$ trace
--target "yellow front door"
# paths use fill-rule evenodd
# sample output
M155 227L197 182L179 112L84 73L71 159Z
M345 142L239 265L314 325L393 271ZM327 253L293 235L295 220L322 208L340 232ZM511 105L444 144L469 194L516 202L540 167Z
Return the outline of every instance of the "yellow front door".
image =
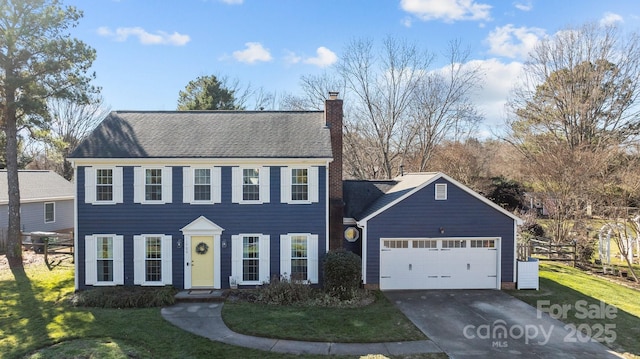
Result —
M213 236L191 236L191 281L192 287L203 287L212 288L214 285L214 240Z

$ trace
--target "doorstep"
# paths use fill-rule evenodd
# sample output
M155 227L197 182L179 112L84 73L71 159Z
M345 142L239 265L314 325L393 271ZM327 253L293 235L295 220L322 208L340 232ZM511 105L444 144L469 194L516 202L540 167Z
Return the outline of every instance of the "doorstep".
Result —
M228 291L221 289L189 289L178 292L175 296L176 302L224 302L228 295Z

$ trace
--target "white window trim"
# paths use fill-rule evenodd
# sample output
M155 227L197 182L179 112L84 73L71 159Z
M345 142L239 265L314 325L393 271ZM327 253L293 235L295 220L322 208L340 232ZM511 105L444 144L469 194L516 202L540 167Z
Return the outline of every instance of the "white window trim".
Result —
M263 234L257 234L244 234L232 235L232 277L236 278L238 285L260 285L264 283L269 283L270 279L270 236ZM243 281L243 237L254 236L259 238L259 273L260 279L256 281Z
M436 183L435 186L435 200L447 200L448 195L448 191L447 184L445 183Z
M172 203L172 175L173 169L172 167L152 166L147 166L143 167L134 167L134 203L149 204L161 204ZM162 200L145 200L145 173L147 169L161 169L162 173Z
M85 236L85 284L95 286L105 286L124 285L124 245L123 236L114 234L95 234ZM97 237L111 237L113 242L113 281L97 281Z
M197 204L212 204L221 203L221 167L203 167L195 166L193 167L183 167L183 202L196 205ZM195 172L196 169L207 169L211 170L211 181L210 185L211 189L211 200L194 200Z
M319 170L317 166L290 166L286 167L281 167L281 203L294 204L310 204L319 202ZM291 188L292 184L291 182L292 170L296 169L307 169L308 183L308 200L291 200Z
M56 221L56 203L54 202L45 202L44 205L43 210L44 208L44 223L55 223ZM49 205L49 204L53 205L53 219L50 221L47 220L47 205Z
M262 204L270 202L270 167L264 166L242 166L238 167L232 167L232 202L240 204ZM259 169L259 200L243 200L243 169Z
M85 167L85 203L89 203L93 205L112 205L120 203L123 203L123 167L118 167L101 166L97 167ZM112 186L112 191L113 195L111 201L98 201L96 198L96 193L97 179L96 175L98 169L108 169L112 170L113 181Z
M134 284L144 286L161 286L174 284L172 282L172 236L161 234L143 234L141 235L134 235ZM161 281L146 281L145 261L146 259L146 239L150 237L161 237L161 258L162 266Z
M306 280L313 284L318 284L318 243L319 239L317 234L305 233L289 233L280 236L280 275L286 279L290 279L291 271L291 237L296 236L306 236L307 240L307 276Z

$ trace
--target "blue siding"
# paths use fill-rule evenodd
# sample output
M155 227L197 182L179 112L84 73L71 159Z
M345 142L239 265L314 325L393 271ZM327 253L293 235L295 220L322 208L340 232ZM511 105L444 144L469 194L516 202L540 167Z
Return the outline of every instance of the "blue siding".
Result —
M280 235L293 232L318 234L319 238L318 251L321 257L326 250L326 194L325 167L319 166L319 202L311 204L291 205L280 203L280 167L271 167L270 178L271 190L270 203L259 205L237 204L231 203L231 166L226 166L221 168L222 203L211 205L192 205L183 203L182 186L182 167L173 167L173 203L161 205L145 205L133 203L133 167L129 166L123 168L123 197L124 203L115 205L92 205L84 202L84 175L77 176L78 220L78 282L81 288L85 287L84 240L85 235L104 233L124 235L125 285L133 285L133 236L140 234L164 234L173 236L173 284L178 288L184 288L184 248L177 248L177 239L184 239L180 229L199 217L204 216L224 229L220 240L227 243L226 248L219 248L221 255L221 275L223 287L227 285L226 280L231 274L231 235L243 233L259 233L271 235L271 259L270 268L271 276L279 275ZM85 167L79 167L78 173L83 173Z
M367 226L367 257L366 280L368 284L379 284L380 254L380 238L407 237L501 237L501 280L506 283L515 281L513 272L514 258L514 219L507 216L444 179L439 179L368 221ZM435 200L435 183L447 183L448 196L446 200ZM441 227L445 230L444 235L439 232Z

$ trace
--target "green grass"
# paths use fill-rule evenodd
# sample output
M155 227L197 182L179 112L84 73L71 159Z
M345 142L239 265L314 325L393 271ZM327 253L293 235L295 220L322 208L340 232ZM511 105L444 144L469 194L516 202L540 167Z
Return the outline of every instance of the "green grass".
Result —
M562 321L577 326L584 324L590 328L595 328L599 325L613 324L616 337L613 342L604 344L628 357L640 357L640 295L640 291L632 289L604 279L593 276L572 267L555 263L540 263L540 291L508 291L513 295L535 307L543 306L547 308L552 305L571 305L565 318L557 318ZM578 301L586 301L587 305L579 308L596 308L589 305L599 305L600 301L612 306L618 308L614 318L610 317L598 310L591 311L593 318L580 318L581 314L588 313L581 309L576 309L576 304L584 304ZM546 306L543 301L548 301Z
M222 313L223 318L228 327L237 332L250 335L307 341L356 342L356 343L422 340L427 338L405 316L380 293L377 293L375 302L367 306L358 308L326 308L311 306L282 306L248 303L244 302L228 303L224 305Z
M128 309L78 308L70 305L67 300L73 292L73 267L67 262L49 271L44 264L27 266L24 271L0 270L0 358L195 358L292 358L300 356L273 353L238 347L212 341L186 332L172 325L161 317L159 308ZM441 353L433 355L414 355L406 358L432 358L443 357ZM323 356L305 356L309 358L326 358ZM255 326L264 324L254 321Z

